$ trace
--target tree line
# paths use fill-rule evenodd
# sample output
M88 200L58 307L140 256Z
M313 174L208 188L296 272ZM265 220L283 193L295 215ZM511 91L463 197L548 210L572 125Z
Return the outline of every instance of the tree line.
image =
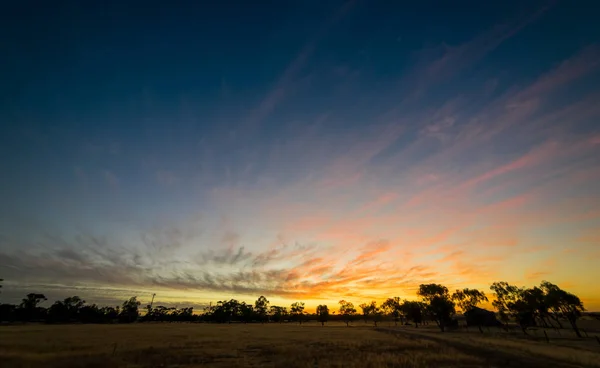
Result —
M344 321L348 327L354 321L361 319L366 323L372 322L376 326L382 320L392 321L396 324L411 324L416 327L431 322L436 324L442 332L449 328L457 328L457 308L467 316L467 325L472 324L479 327L496 323L501 327L507 327L511 321L517 324L525 334L528 327L542 327L563 328L563 323L568 323L577 335L581 337L577 322L585 310L582 302L578 297L547 281L543 281L540 285L529 288L515 286L505 282L495 282L489 287L493 293L492 305L496 310L496 314L477 307L489 299L483 291L467 288L451 293L446 286L439 284L421 284L417 292L418 300L402 300L398 297L389 298L379 305L376 301L360 304L357 309L352 302L340 300L335 311L324 304L317 306L314 314L305 313L305 302L293 302L290 307L273 305L262 295L252 304L234 299L220 301L207 307L201 313L194 313L193 307L179 308L147 305L142 312L137 297L132 297L115 307L101 307L95 304L88 304L78 296L68 297L47 307L41 306L47 299L44 294L30 293L17 305L0 303L0 322L88 323L176 322L253 323L275 323L292 322L301 324L310 320L316 320L323 325L330 321Z

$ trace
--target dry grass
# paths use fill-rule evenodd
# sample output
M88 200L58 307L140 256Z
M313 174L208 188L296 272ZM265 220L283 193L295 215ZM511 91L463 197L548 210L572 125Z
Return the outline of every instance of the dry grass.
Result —
M501 354L525 357L533 357L550 362L561 362L586 367L600 367L600 345L592 334L587 338L577 338L567 330L559 334L551 330L547 332L550 338L550 343L546 342L542 328L536 332L530 331L531 336L526 336L519 332L510 334L499 332L487 332L483 334L473 330L469 332L458 331L441 334L436 328L428 328L414 329L401 327L399 331L419 338L429 338L450 346L469 346L473 349L462 349L474 351L483 349Z
M322 327L314 325L248 325L166 324L107 325L5 326L0 328L0 360L2 367L209 367L305 367L310 368L317 367L474 367L485 366L482 360L437 343L425 340L399 338L364 327L347 328L341 325L333 325Z

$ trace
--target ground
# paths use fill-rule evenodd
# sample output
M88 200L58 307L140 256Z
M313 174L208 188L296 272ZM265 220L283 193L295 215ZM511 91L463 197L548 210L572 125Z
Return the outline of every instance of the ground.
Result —
M572 336L551 337L550 343L539 337L524 338L519 335L490 331L483 334L476 331L464 331L440 333L431 326L417 329L408 326L396 327L382 323L378 329L360 322L349 328L342 324L332 323L323 327L316 323L298 324L227 324L158 323L154 324L112 325L38 325L0 326L0 367L235 367L307 367L499 367L504 366L527 367L600 367L600 346L594 336L575 341Z

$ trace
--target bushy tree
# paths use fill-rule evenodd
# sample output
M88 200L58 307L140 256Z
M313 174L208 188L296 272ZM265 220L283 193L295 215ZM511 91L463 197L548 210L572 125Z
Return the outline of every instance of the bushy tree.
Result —
M279 323L283 322L288 315L288 312L286 307L278 306L271 306L270 310L270 314L273 321L275 322L279 322Z
M494 294L495 300L492 301L492 305L495 307L498 312L501 321L507 324L512 314L510 306L514 304L519 298L520 293L521 289L513 285L508 284L507 282L502 281L500 282L494 282L490 287Z
M0 304L0 322L13 322L18 319L17 318L17 307L16 305L8 304Z
M46 311L38 305L47 300L44 294L34 293L29 293L22 301L19 306L15 311L18 319L22 321L26 321L39 320L45 318Z
M256 316L260 322L264 322L268 319L269 301L264 296L260 296L256 301L254 307L254 311L256 315Z
M488 301L488 299L484 292L474 289L465 288L461 290L456 290L452 295L452 299L461 310L463 313L473 309L479 304L485 301Z
M585 310L582 302L577 296L561 289L558 286L544 280L541 284L541 288L545 294L545 304L552 312L556 317L556 322L561 317L568 320L578 337L582 337L577 325L577 321Z
M324 327L325 322L327 322L329 318L329 310L327 306L328 305L318 305L316 309L316 314L319 321Z
M497 309L502 319L506 323L510 317L514 318L521 328L523 333L527 334L527 328L533 326L537 326L539 320L543 326L548 326L547 320L551 316L550 309L554 301L549 300L547 291L552 289L551 284L544 285L540 288L536 287L530 288L521 288L511 285L506 282L495 282L490 287L494 292L495 299L492 303Z
M340 305L339 310L339 314L342 318L343 319L347 326L349 326L349 324L353 319L356 314L356 310L354 307L353 303L344 300L340 300L339 303Z
M304 316L304 312L305 304L304 302L296 302L291 305L290 312L290 316L301 324Z
M484 301L488 301L488 299L484 292L474 289L465 288L461 290L456 290L452 295L452 300L456 303L463 313L466 313L471 311L480 303ZM480 319L473 319L477 324L479 331L483 333L483 331L480 323Z
M138 319L139 315L139 309L140 302L138 301L136 295L123 303L121 311L119 315L119 321L122 323L130 323L134 322Z
M410 321L415 324L415 327L418 327L418 324L423 322L423 314L425 307L423 303L418 301L413 301L405 300L401 305L401 309L402 313L406 318L409 322Z
M257 314L255 310L252 306L243 302L238 305L236 309L237 313L236 313L238 318L245 323L248 323L252 321L255 316L257 316ZM258 314L259 321L263 322L266 318L266 314L260 314L259 316Z
M426 305L426 310L430 316L434 319L441 331L445 332L445 327L451 323L452 317L455 313L455 307L454 303L451 299L447 287L439 284L421 284L417 293L417 294L422 297L423 301Z
M402 320L401 299L398 297L392 297L394 298L389 298L382 304L382 308L385 314L389 316L393 317L396 326L399 319Z
M377 322L380 320L381 316L381 311L379 307L377 305L376 301L372 301L369 303L364 303L358 306L361 308L363 316L365 323L367 323L369 319L373 320L375 326L377 326Z

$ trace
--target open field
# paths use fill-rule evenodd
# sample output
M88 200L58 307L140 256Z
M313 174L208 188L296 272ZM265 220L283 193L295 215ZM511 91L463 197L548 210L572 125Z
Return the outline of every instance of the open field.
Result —
M394 327L384 326L378 329L361 324L349 328L341 324L333 323L324 327L313 323L300 326L295 324L232 324L149 323L126 325L29 325L0 327L0 366L7 367L259 367L469 367L513 366L518 367L600 367L600 345L594 345L591 338L580 346L523 339L511 334L499 335L468 332L439 333L432 328Z

